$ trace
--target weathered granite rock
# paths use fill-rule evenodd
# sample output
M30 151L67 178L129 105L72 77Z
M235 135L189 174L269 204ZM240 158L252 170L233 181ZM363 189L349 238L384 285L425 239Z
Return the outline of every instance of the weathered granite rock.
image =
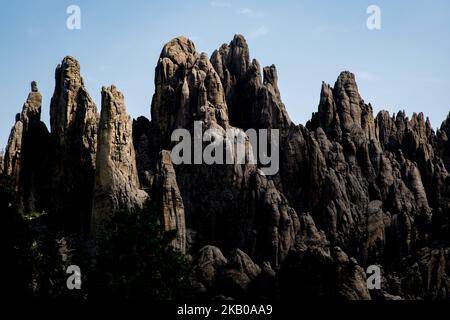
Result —
M327 239L324 233L317 230L313 220L309 214L302 214L300 221L301 226L298 235L295 248L285 260L279 272L281 291L281 297L290 300L294 298L304 297L310 299L315 297L352 300L369 300L371 299L366 283L366 276L364 271L355 258L349 258L347 254L339 247L335 247L331 250Z
M231 126L242 128L276 128L281 130L281 166L279 174L269 178L256 173L258 166L175 166L174 171L185 211L189 250L195 251L200 245L213 244L224 250L240 247L256 261L270 261L276 270L283 267L286 257L295 257L295 252L302 252L300 256L312 261L323 271L322 285L318 287L318 294L339 296L351 299L368 297L368 291L363 289L363 276L360 265L385 259L394 263L397 257L410 253L429 237L427 230L433 221L432 208L447 201L448 195L445 190L446 169L433 151L434 135L428 122L420 115L416 115L410 120L401 112L394 119L383 111L375 118L371 105L364 102L359 93L354 74L347 72L341 73L333 88L323 83L318 111L306 127L292 125L281 101L275 66L263 68L264 78L256 60L251 61L247 44L243 36L236 36L229 45L224 45L211 56L211 64L204 54L198 54L190 41L184 38L174 39L164 47L157 67L156 90L152 105L152 121L144 126L141 119L143 150L149 150L150 157L138 162L145 163L141 180L152 181L158 151L170 145L169 138L171 131L176 128L192 129L193 120L203 121L203 129L215 128L219 134ZM304 223L320 230L310 242L301 241L302 223L298 212L310 212ZM242 273L230 270L228 280L241 279L246 288L250 284ZM341 290L329 291L327 280L340 282ZM336 254L325 249L330 246L342 248L342 253ZM202 73L210 73L213 85L207 85ZM339 278L335 270L345 270L346 276ZM328 271L335 276L331 279L326 278ZM355 260L341 258L354 255Z
M152 121L155 125L161 139L160 143L163 148L170 145L169 141L173 130L179 128L190 128L194 119L208 122L212 121L223 127L228 126L228 116L224 93L219 77L215 71L206 54L199 54L196 50L193 42L184 37L178 37L166 44L161 53L155 72L155 93L153 97L151 112L152 116Z
M2 149L0 152L0 174L3 174L4 170L4 152Z
M80 72L80 64L72 57L66 57L56 69L55 78L55 88L50 107L50 113L51 133L54 146L52 172L51 205L51 213L67 230L88 230L90 223L95 173L95 168L97 144L97 131L99 118L96 106L85 88Z
M4 170L7 175L15 177L17 179L20 171L21 161L22 142L23 130L23 123L20 118L20 114L16 114L16 121L10 133L5 153L4 160Z
M341 73L333 87L323 82L317 111L305 126L292 123L283 105L275 66L260 68L258 61L250 59L250 52L244 37L236 35L230 44L224 44L209 57L197 52L192 41L183 37L175 38L164 46L157 64L150 120L140 116L133 122L126 116L122 96L115 88L103 89L102 121L99 128L96 109L83 84L78 62L68 56L57 69L55 91L51 105L52 146L46 147L46 129L40 122L40 96L35 85L12 131L4 161L4 170L17 178L19 202L24 211L36 208L46 208L69 229L77 231L88 223L91 212L95 172L97 178L94 203L94 217L108 216L114 209L140 206L140 186L150 194L157 215L166 230L176 230L178 236L172 244L179 250L195 256L193 282L196 292L203 297L225 299L258 297L296 299L316 297L339 299L449 299L450 181L448 174L450 166L450 116L435 134L429 121L420 113L408 118L404 111L393 115L383 110L375 116L371 104L366 104L359 93L355 75L347 71ZM180 128L193 132L194 121L199 121L203 130L212 129L213 133L203 143L232 140L224 135L227 129L239 134L248 129L280 129L280 169L278 174L267 176L261 172L261 164L173 164L170 152L175 143L170 140L173 130ZM383 272L381 290L367 290L364 268L371 264L381 265ZM37 153L33 146L49 151ZM49 194L53 200L46 205Z
M17 207L20 212L43 211L48 210L49 188L50 173L49 168L49 158L50 146L49 133L44 123L40 121L42 97L38 90L36 82L31 82L31 90L26 101L23 106L21 113L16 116L16 123L11 131L5 156L5 173L16 178L17 201Z
M133 121L133 142L136 152L136 158L138 174L142 189L146 191L150 190L153 182L152 181L154 172L152 170L152 158L151 160L152 153L150 149L152 145L151 134L151 124L149 120L142 116L134 120Z
M336 263L337 284L336 288L338 298L342 298L346 300L372 300L367 286L366 275L362 267L359 266L355 258L349 258L346 253L342 251L339 247L335 247L332 252L332 256Z
M96 167L92 215L91 222L91 231L94 235L98 235L115 212L122 209L129 209L134 210L142 207L147 195L140 187L136 165L135 150L133 145L132 124L132 118L127 114L123 95L114 85L108 88L102 87L102 105L97 137Z
M229 111L230 124L243 129L253 128L257 129L262 128L286 128L291 125L291 121L283 104L277 82L278 78L276 67L274 65L263 68L263 78L262 80L260 66L257 60L250 61L250 55L247 43L243 36L236 35L229 45L224 44L212 54L211 61L222 83Z
M439 152L444 162L447 169L448 170L450 170L450 144L449 140L450 134L450 112L449 114L442 124L436 135L437 135L437 141L439 149Z
M174 172L184 207L187 233L195 236L186 238L192 243L187 243L188 247L197 250L208 243L229 250L238 247L253 255L270 262L277 267L294 243L296 226L296 214L282 194L270 179L257 173L257 166L253 164L207 165L194 165L183 164L174 167ZM206 55L197 53L192 42L182 36L173 40L164 46L156 69L155 84L155 92L152 103L152 120L150 124L143 125L145 121L136 122L136 126L146 127L140 135L139 149L149 150L150 156L148 160L138 157L138 167L142 168L140 175L142 184L147 184L157 176L158 152L171 147L170 137L174 129L183 128L193 133L194 121L200 121L203 130L213 129L216 138L227 141L226 130L243 131L229 125L228 114L227 97L219 74ZM273 67L266 70L267 82L259 88L268 92L270 99L276 99L279 94L276 83L276 71ZM246 58L232 68L235 72L247 70ZM250 204L244 209L241 204L246 202ZM242 51L236 47L237 53Z
M30 212L35 211L39 212L48 211L49 207L50 180L51 174L50 167L51 141L50 134L46 126L41 120L41 106L42 98L38 90L36 82L31 83L31 91L23 107L22 116L24 127L22 142L22 159L21 170L18 188L18 207L21 212Z
M153 188L152 189L152 196L160 213L160 221L166 231L176 231L176 237L172 243L173 247L184 253L186 252L186 231L185 214L183 202L176 179L176 174L172 162L170 152L163 150L160 155L160 160L157 165Z
M255 239L258 244L255 252L250 251L260 261L269 261L275 268L279 267L295 244L295 238L300 226L297 214L280 191L276 188L272 180L268 179L264 175L256 174L254 177L254 181L252 193L256 196L255 201L255 207L251 209L255 216L254 221L246 220L255 225L255 229L257 236ZM246 200L251 204L253 201Z
M367 230L368 234L367 239L367 256L369 261L378 261L381 259L386 241L386 229L390 227L391 220L390 215L384 213L382 207L383 203L379 200L374 200L369 203L368 208Z
M349 72L342 72L338 78L335 84L333 94L335 98L337 112L341 120L341 125L343 129L350 129L354 125L361 127L361 117L362 113L363 103L362 99L359 94L354 75Z
M311 121L307 125L308 129L313 130L320 127L324 130L331 140L336 140L341 141L343 133L355 130L354 126L363 130L367 139L370 140L376 139L375 125L373 115L372 106L365 104L359 93L355 78L352 73L345 71L340 74L333 89L327 83L322 83L321 97L317 113L313 114Z
M31 91L28 96L27 100L23 107L22 115L22 119L26 128L31 122L36 121L40 121L41 115L41 111L42 97L38 90L37 83L34 81L32 81L31 86Z
M450 276L448 267L450 260L450 249L447 247L423 247L412 255L405 257L402 261L396 273L388 276L387 285L390 291L397 295L409 300L421 299L432 300L439 300L448 301L450 292Z
M194 260L194 273L196 281L201 283L206 287L208 296L215 296L219 295L236 298L246 298L250 293L251 287L258 281L262 271L260 267L254 263L250 257L242 251L238 249L233 250L230 254L228 260L223 255L221 251L217 247L207 246L201 249ZM265 263L265 273L274 273L269 264Z
M251 281L257 278L261 272L261 268L253 262L249 256L239 249L235 249L229 255L227 267L232 268L240 272L245 274Z
M217 278L217 290L224 295L239 298L243 298L247 296L250 288L255 279L260 275L261 271L260 267L253 262L249 256L240 250L238 249L232 251L228 260L228 263Z
M194 260L193 266L194 273L200 282L202 282L208 289L212 289L215 284L216 277L219 272L225 267L228 262L220 250L216 247L210 246L206 246L201 249L197 254Z

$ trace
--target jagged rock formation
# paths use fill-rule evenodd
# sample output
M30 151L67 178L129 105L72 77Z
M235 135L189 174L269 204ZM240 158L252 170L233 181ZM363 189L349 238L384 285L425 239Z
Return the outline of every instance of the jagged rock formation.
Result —
M132 121L130 116L126 112L123 94L117 90L114 85L109 88L102 87L102 103L101 112L97 135L96 167L92 215L91 222L91 230L94 235L98 235L114 212L123 208L135 209L141 208L147 196L145 192L139 189L140 185L137 174L135 153L132 136Z
M199 54L190 40L179 36L164 46L155 73L155 92L152 103L152 121L155 125L162 140L162 148L166 147L173 130L177 128L189 128L194 120L204 120L207 124L214 123L222 127L228 126L228 114L223 90L220 80L211 63L205 53Z
M16 116L16 122L11 131L6 150L4 167L5 173L16 178L16 188L18 192L18 208L20 212L41 211L46 210L48 203L48 182L49 172L46 164L48 160L49 143L49 133L44 123L40 121L42 97L38 90L36 82L31 82L31 90L26 101L23 106L21 113Z
M450 112L446 119L442 124L436 135L437 137L438 145L439 149L439 153L443 160L447 169L448 168L450 167L450 144L449 140L450 132Z
M204 53L198 53L192 41L183 37L173 39L164 46L155 69L155 90L151 107L151 121L142 116L132 122L126 114L123 97L114 87L103 89L100 125L96 109L83 84L78 61L68 56L56 70L56 84L51 106L51 157L47 162L50 181L39 183L33 176L40 166L24 169L32 158L26 151L33 137L24 138L34 122L39 124L40 98L34 88L13 129L5 156L4 171L18 178L19 193L25 210L35 207L33 197L51 184L48 210L76 231L87 224L92 213L94 226L100 225L115 209L140 207L146 190L151 199L155 213L166 230L176 230L177 236L172 245L193 258L194 273L192 280L195 296L218 299L241 298L283 298L290 299L318 297L346 299L450 299L449 243L450 239L450 141L450 116L435 134L429 121L420 113L408 118L403 111L391 116L386 110L373 115L373 108L360 97L354 74L347 71L341 73L333 87L323 82L317 111L306 125L296 125L290 120L281 98L276 67L272 65L261 70L259 63L252 59L245 39L238 35L228 44L224 44L209 57ZM244 129L279 129L280 168L278 173L270 176L262 172L263 163L205 164L174 164L170 150L177 144L170 139L174 129L186 129L193 137L195 123L211 133L202 141L203 147L223 141L226 145L232 142L227 132L243 135L246 148L251 149ZM381 290L367 290L365 269L370 265L380 265L383 271ZM45 129L41 128L43 138L39 140L45 145Z
M219 248L212 246L206 246L200 249L195 258L194 263L194 274L197 280L206 288L210 290L214 289L216 276L221 269L227 265L228 261L223 255L223 254Z
M81 76L79 63L73 57L66 57L56 69L55 78L55 90L51 100L50 113L51 132L54 151L52 169L51 212L68 230L78 230L82 227L87 230L89 226L89 220L91 215L95 170L97 139L98 115L96 106L86 90Z
M164 150L161 152L159 161L156 168L156 173L152 190L152 196L156 204L157 209L160 213L160 221L166 231L176 231L176 238L172 243L173 247L179 249L182 253L186 253L186 237L185 214L183 202L176 179L176 175L173 166L170 152Z
M3 174L4 170L4 156L3 149L0 153L0 174Z
M393 298L397 294L387 285L380 294L367 291L364 268L373 263L382 263L388 270L398 268L402 258L414 253L426 243L432 245L438 234L444 234L449 215L448 209L449 193L445 163L435 151L437 145L441 145L440 154L445 154L447 127L444 123L437 140L428 121L420 114L409 119L401 112L393 118L381 111L375 118L371 105L365 103L359 94L354 74L343 71L333 87L323 83L318 111L306 126L294 125L287 115L277 84L277 72L274 66L263 68L263 79L258 61L251 61L247 44L242 36L236 36L231 43L214 52L209 62L205 54L198 55L192 43L184 38L174 39L164 47L158 65L155 78L156 90L152 105L152 121L140 119L137 123L143 144L136 146L145 157L141 176L151 182L158 151L170 147L170 133L177 128L191 129L193 120L202 120L205 128L259 128L280 130L280 174L268 177L257 174L259 165L223 166L218 170L216 166L196 166L180 165L174 167L180 193L185 210L189 252L196 252L201 245L214 245L226 251L238 247L258 262L269 261L281 275L304 274L296 288L307 296L311 292L318 296L341 297L347 299ZM208 292L211 285L203 284Z
M152 172L152 160L150 157L152 156L152 152L150 152L151 141L151 134L150 130L151 124L149 120L142 116L133 120L133 143L135 147L138 173L143 189L147 191L149 190L152 183L152 179L154 172Z
M36 82L31 82L31 90L26 101L23 106L21 113L16 115L16 122L9 137L5 158L5 172L9 175L18 177L20 172L21 165L22 143L24 139L24 132L27 131L31 123L40 120L42 97L38 90Z
M208 244L218 245L227 249L239 247L252 254L277 265L284 259L294 242L296 230L298 226L296 214L285 198L268 178L258 173L256 166L252 164L202 165L179 165L175 169L176 178L186 217L187 246L194 251ZM159 151L166 149L170 150L173 145L170 141L173 130L183 128L193 133L194 121L200 122L203 130L213 129L217 139L230 143L225 130L243 131L229 125L226 94L220 77L205 53L199 54L190 40L180 36L164 46L156 68L155 83L155 92L152 103L152 121L147 123L142 118L134 123L139 132L135 138L139 155L150 154L149 158L138 156L147 162L137 165L144 170L139 176L145 178L141 182L144 186L154 179L150 176L157 171ZM174 228L173 223L169 223L170 219L162 218L169 224L168 228ZM154 187L150 194L158 192ZM261 84L261 90L268 89Z
M261 281L268 282L268 279L275 279L275 273L268 262L264 263L262 268L253 262L251 258L245 253L238 249L233 249L227 260L219 248L212 246L204 246L194 258L193 266L194 281L196 285L197 294L201 294L221 300L229 298L245 298L255 294L261 297L270 293L270 288L262 288L258 287Z
M22 145L23 127L23 123L20 118L20 114L16 114L15 124L11 130L8 141L5 153L4 159L4 170L6 174L17 178L19 171L20 173L21 155Z
M278 79L276 67L274 65L263 68L263 79L261 79L261 67L256 59L250 61L250 55L247 43L243 36L237 34L229 45L224 44L212 54L211 61L220 78L223 85L229 110L231 125L244 129L253 128L257 129L264 128L286 128L292 123L282 102L277 83Z
M324 232L317 229L312 218L309 214L301 214L300 219L301 228L297 236L295 248L286 259L279 272L281 292L283 298L289 300L296 299L301 296L306 299L317 298L337 298L349 300L369 300L371 299L366 283L366 276L364 271L355 259L350 257L339 247L330 248L330 242L328 241Z
M21 113L17 115L15 124L8 143L4 166L7 174L16 177L17 205L20 212L27 213L34 211L51 213L54 223L69 232L81 232L88 234L93 207L97 223L101 224L102 216L108 216L120 209L131 209L140 207L147 196L139 187L132 135L132 120L125 112L122 95L113 87L103 92L105 106L102 116L101 144L97 147L97 134L99 119L96 107L86 90L81 76L79 63L73 57L66 57L56 70L55 89L50 108L51 133L49 133L44 123L40 121L42 98L34 81L31 86L31 91ZM96 200L93 204L95 172L98 178L95 192ZM100 152L99 167L96 171L96 152Z

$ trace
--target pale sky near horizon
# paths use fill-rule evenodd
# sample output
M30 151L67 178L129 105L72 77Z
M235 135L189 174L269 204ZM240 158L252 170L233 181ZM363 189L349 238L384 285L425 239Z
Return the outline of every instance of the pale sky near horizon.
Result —
M404 109L409 116L414 112L424 112L430 119L434 128L438 128L450 110L450 0L421 0L399 1L375 0L314 1L200 0L185 1L103 0L70 0L12 1L0 0L0 149L4 148L16 114L20 111L30 89L30 82L35 79L43 96L43 120L49 124L49 106L54 87L54 69L67 54L79 60L87 89L99 108L101 86L114 84L123 92L128 111L134 118L141 115L150 117L150 106L154 88L154 69L163 45L175 36L184 35L192 39L198 50L210 54L223 43L229 43L236 33L244 34L249 44L251 57L257 59L262 66L276 64L278 71L280 92L291 118L297 123L305 124L317 108L322 80L333 85L341 70L349 70L355 73L360 92L365 101L372 103L375 112L385 109L392 113ZM73 4L81 8L81 30L70 30L66 28L67 7ZM367 30L367 7L373 4L381 8L381 30Z

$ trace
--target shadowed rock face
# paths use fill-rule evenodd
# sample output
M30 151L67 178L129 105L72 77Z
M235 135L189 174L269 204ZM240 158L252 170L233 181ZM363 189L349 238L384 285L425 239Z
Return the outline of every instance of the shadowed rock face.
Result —
M17 114L15 124L11 130L6 149L4 159L4 170L7 175L13 176L17 177L20 171L21 159L22 144L23 128L23 121L21 121L20 114Z
M373 115L372 106L364 101L358 91L355 75L347 71L340 73L333 87L323 82L317 111L305 126L292 123L281 100L276 66L260 67L256 60L251 60L248 46L243 36L237 35L229 44L224 44L209 57L197 51L192 41L184 37L175 38L165 45L157 62L150 120L140 117L132 122L125 110L123 95L114 87L102 89L102 109L100 119L83 83L78 62L67 56L56 70L56 83L51 105L51 146L48 132L39 120L41 99L35 84L12 131L4 158L4 172L17 178L20 206L26 211L42 207L52 213L69 229L78 230L92 219L93 230L102 225L115 210L138 208L148 192L161 223L166 230L177 230L177 237L171 245L193 257L193 285L196 297L219 298L275 298L322 297L342 299L450 299L450 180L448 176L450 165L450 120L446 119L436 134L423 114L414 114L409 119L403 111L391 116L386 110ZM198 165L173 165L170 151L175 143L171 141L172 132L180 127L193 132L194 121L200 121L203 130L214 129L216 136L226 139L225 130L241 131L251 129L280 129L280 170L275 176L264 176L260 164ZM379 265L383 271L381 290L367 290L365 269L370 265ZM38 154L27 146L40 145L48 156ZM46 179L39 178L38 172L44 172Z
M247 43L243 36L237 34L229 45L224 44L212 54L211 61L221 80L225 92L226 100L229 110L229 116L231 125L241 128L245 130L249 128L287 128L292 124L282 102L277 83L278 79L276 68L274 65L263 68L263 78L262 80L260 66L257 60L250 61L250 55Z
M296 284L297 292L349 299L392 298L398 295L405 297L410 287L404 277L396 280L404 282L404 292L394 292L388 284L381 295L367 291L364 267L376 263L395 270L405 257L441 238L443 223L448 221L449 191L445 163L439 154L445 154L447 127L444 123L438 139L422 114L414 114L410 120L400 111L394 118L382 111L375 117L371 105L365 103L359 93L354 74L347 71L340 74L334 86L323 83L318 110L306 126L292 124L283 105L277 82L278 77L275 65L261 69L256 59L252 61L245 39L236 35L231 42L223 45L213 53L209 62L206 55L197 53L193 44L185 38L174 39L165 46L159 61L155 78L156 90L152 105L152 122L138 121L145 143L136 147L155 160L160 149L167 148L171 129L184 128L191 130L193 120L202 120L205 128L275 128L281 131L280 150L281 166L279 174L269 177L258 175L258 166L174 166L174 171L185 211L188 251L194 253L203 245L214 245L226 252L239 247L258 263L268 261L283 279L287 274L286 293L290 290L289 281L294 274L307 274ZM233 271L222 271L229 275L226 286L232 286L233 281L247 283L244 276ZM141 176L151 177L156 165L147 158ZM216 295L218 289L207 282L204 286ZM214 85L206 85L204 74L210 74ZM246 286L237 290L237 295L249 294ZM208 105L210 113L197 112ZM438 144L442 151L436 152Z
M47 209L48 205L48 192L49 186L48 179L50 175L47 164L49 159L50 141L49 133L44 123L40 121L42 97L38 90L37 84L33 81L31 84L31 90L26 101L23 106L21 113L16 116L16 122L11 131L6 150L4 164L5 173L16 177L16 187L18 194L17 204L20 212L43 211Z
M162 147L167 147L173 130L179 128L188 128L194 119L202 119L208 122L213 122L223 127L228 126L228 116L223 89L219 78L206 54L198 54L194 45L189 39L181 37L174 39L165 45L161 53L155 73L155 93L153 97L151 112L153 121L161 139Z
M141 190L136 167L136 160L132 137L132 121L130 116L126 112L123 94L117 90L114 85L109 88L102 87L102 106L98 130L95 179L93 204L91 224L91 229L94 235L101 233L101 230L115 211L125 208L134 209L141 208L147 196L145 192Z
M176 174L172 162L171 156L169 151L164 150L160 154L160 159L158 162L156 169L156 174L153 181L152 195L156 203L156 207L160 214L160 221L166 231L171 231L175 230L177 233L176 238L173 240L172 245L183 253L186 253L186 227L184 206L183 202L176 179Z
M155 92L152 103L152 120L144 129L146 121L141 119L134 123L139 132L137 148L140 155L148 153L151 157L138 156L138 167L145 169L139 176L144 177L143 186L157 178L157 183L153 183L150 194L162 194L162 219L171 229L181 221L178 217L183 205L187 230L185 237L182 225L178 225L179 238L186 238L188 249L196 251L204 245L213 244L229 250L238 247L275 265L282 261L294 243L295 233L298 226L296 214L271 180L257 172L256 165L180 165L172 169L158 159L160 151L166 149L171 150L170 137L174 129L183 128L193 132L194 121L200 121L203 130L214 129L215 133L227 140L225 130L241 130L230 125L226 93L220 76L206 54L197 52L192 42L183 37L172 40L164 46L156 68L155 85ZM276 72L268 70L268 79L274 83L270 88L276 98ZM241 63L232 67L234 72L247 72L247 63L244 58ZM161 186L168 183L173 191L170 197L166 191L161 192ZM161 178L161 168L165 168L167 180ZM236 48L236 53L246 55L244 51ZM139 164L139 159L144 159L145 163ZM145 139L145 131L149 135Z
M40 120L42 97L38 90L36 82L31 82L31 90L26 101L23 106L21 113L16 115L16 121L9 138L5 156L5 172L9 175L18 177L20 173L21 165L22 144L24 139L24 134L29 128L30 124Z
M83 84L78 61L71 57L66 57L56 69L55 80L55 88L50 107L50 119L54 153L53 157L52 174L51 211L68 230L78 230L82 227L88 230L91 213L95 171L97 140L98 117L97 109Z

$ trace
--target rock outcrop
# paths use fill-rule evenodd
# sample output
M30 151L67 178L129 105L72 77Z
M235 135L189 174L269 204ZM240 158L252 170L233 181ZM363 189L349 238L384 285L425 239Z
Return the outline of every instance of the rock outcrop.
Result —
M0 174L3 174L4 172L4 154L3 150L1 150L0 155Z
M176 237L172 243L173 247L179 250L183 253L186 253L186 237L185 214L183 201L177 184L175 170L172 163L170 152L164 150L160 154L160 160L157 165L153 188L152 189L152 196L160 213L160 221L166 231L176 231Z
M402 257L412 253L437 233L430 233L430 227L439 229L440 221L447 221L448 213L446 202L449 198L447 183L447 169L435 149L436 139L428 121L420 114L409 119L401 112L394 118L382 111L375 118L371 105L365 103L359 93L354 75L348 71L341 73L333 87L323 83L318 111L305 126L293 124L286 112L277 83L276 66L263 68L262 74L257 60L251 61L248 47L243 36L236 36L229 45L225 44L212 54L210 61L205 54L198 54L192 42L185 38L176 38L164 46L156 71L151 121L141 119L135 123L140 133L138 167L146 168L139 174L143 184L154 180L159 151L171 148L170 135L174 129L184 128L192 132L193 121L202 121L203 129L214 128L220 136L227 129L243 130L251 128L280 130L280 173L267 177L258 173L259 165L176 165L169 175L176 178L179 194L184 205L188 251L195 252L203 245L214 245L225 251L238 247L258 262L270 261L275 270L291 270L296 274L303 270L318 282L305 287L305 296L313 286L318 296L337 296L347 299L369 299L372 295L366 289L364 268L371 263L386 262L385 266L396 267ZM441 130L440 144L445 145L446 125ZM318 268L307 272L309 262ZM383 298L390 297L388 291L384 291Z
M298 234L295 248L286 259L279 272L281 292L283 298L289 300L295 300L301 297L306 299L317 298L355 300L370 300L371 298L369 291L366 284L366 274L355 258L350 257L339 247L330 248L330 244L324 232L317 229L312 218L309 214L302 214L300 218L301 227Z
M211 246L204 246L194 258L193 269L194 281L199 284L196 288L200 287L203 295L209 295L210 298L215 297L222 300L224 297L243 298L247 298L253 293L260 280L264 277L263 282L268 282L267 278L270 278L275 275L269 263L265 263L263 269L253 262L251 258L245 253L238 249L234 249L229 255L227 260L219 248ZM263 292L258 292L259 296Z
M69 230L88 230L90 223L95 173L97 141L97 131L99 118L96 106L86 90L80 72L80 66L77 60L71 57L66 57L56 69L55 80L55 88L50 107L50 120L54 154L53 153L51 203L51 213Z
M276 67L274 65L263 68L263 79L261 73L259 62L255 59L250 62L250 52L246 41L242 35L236 35L229 45L224 44L211 55L211 62L218 74L223 85L229 112L230 124L237 127L245 130L249 128L259 129L262 128L276 128L280 129L289 127L292 123L281 100L281 98L277 83L278 79Z
M131 210L141 208L147 197L146 193L140 189L140 185L137 173L135 151L133 144L132 125L132 119L126 112L124 97L121 92L118 91L114 85L108 88L102 87L102 101L101 112L97 135L96 165L93 204L91 223L91 232L95 235L99 235L106 224L116 211L126 208Z
M219 248L211 246L205 246L198 252L194 260L194 274L197 279L209 290L214 289L216 277L227 264L228 262Z
M448 267L450 260L448 247L423 247L412 256L406 257L402 262L399 272L389 276L388 281L396 294L410 300L415 299L441 300L448 301L450 298L450 275Z
M21 113L16 115L16 122L11 131L6 150L4 165L5 173L15 177L16 182L17 198L17 204L19 212L43 211L47 210L48 206L49 178L50 174L48 165L50 145L49 133L45 125L41 120L41 111L42 97L38 90L37 84L33 81L31 84L31 90L26 101L23 106Z
M15 123L10 133L5 153L4 160L4 170L7 175L12 176L17 178L20 171L21 161L22 142L23 130L23 123L21 119L21 114L16 115Z
M198 165L180 164L167 174L176 177L180 199L177 192L166 199L175 199L169 207L180 207L177 203L183 203L186 220L187 247L196 250L205 245L214 245L229 249L237 247L268 261L277 266L284 258L294 242L297 225L295 212L270 179L258 173L256 165L251 163L222 165L218 164L209 165L203 164ZM146 170L138 175L143 178L142 185L154 180L149 175L158 175L161 165L158 159L159 152L171 148L174 144L170 142L172 131L179 128L189 130L192 138L194 131L194 122L200 123L202 131L213 130L214 139L223 140L225 144L230 143L226 130L244 135L243 129L230 126L226 92L221 77L205 53L199 54L191 41L183 37L179 37L166 44L161 53L155 75L155 92L152 103L152 121L146 125L144 119L137 120L135 124L140 131L137 150L149 150L150 155L149 159L142 158L146 162L137 166ZM272 70L267 81L271 81L270 90L276 96L276 72ZM163 218L166 228L170 229L175 227L174 219ZM150 193L158 193L158 187L154 188ZM262 83L260 90L269 90ZM245 208L241 203L249 203ZM172 212L182 212L175 208Z
M86 230L91 222L95 233L115 210L140 208L147 194L163 228L177 234L171 245L194 259L192 281L196 297L212 299L252 298L273 299L326 298L352 300L449 299L450 197L450 116L435 133L422 112L408 117L401 111L393 115L383 110L374 116L372 105L364 101L359 92L355 75L348 71L341 72L333 87L323 82L318 108L306 125L296 125L290 120L281 98L276 66L261 68L257 60L251 60L248 46L243 36L238 35L228 44L224 44L209 57L197 51L192 41L184 37L175 38L164 46L155 68L155 88L151 108L151 120L141 116L132 122L125 110L123 95L114 87L102 89L102 108L100 117L82 81L79 64L74 58L66 57L56 71L56 83L51 105L51 135L40 121L41 99L35 84L12 130L4 158L4 173L16 177L19 207L24 210L48 210L65 230L74 231ZM279 130L279 172L266 176L262 161L223 164L216 160L206 163L195 148L195 139L201 139L202 152L208 147L217 147L218 153L240 136L249 155L253 151L247 129ZM192 157L186 162L174 161L172 134L177 129L182 129ZM376 290L368 290L365 271L369 265L381 266L383 286ZM195 126L202 131L202 136L196 136Z

